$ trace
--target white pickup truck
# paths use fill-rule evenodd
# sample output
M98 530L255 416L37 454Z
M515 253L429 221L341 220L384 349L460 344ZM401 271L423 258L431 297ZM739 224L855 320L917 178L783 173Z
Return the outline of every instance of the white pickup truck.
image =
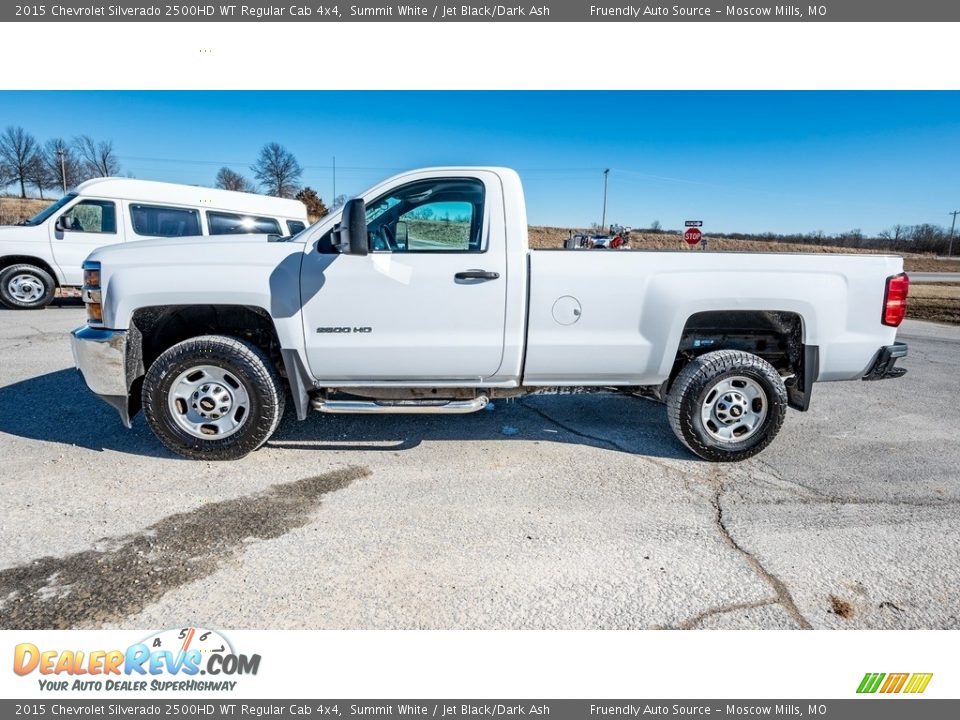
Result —
M289 396L301 421L313 410L330 413L468 413L483 409L491 399L566 387L649 394L666 402L673 431L692 452L711 461L737 461L758 453L774 439L789 407L807 410L814 381L896 378L906 372L894 364L908 349L894 337L905 312L908 282L899 257L881 255L532 251L528 248L526 212L520 178L510 169L449 167L411 171L386 180L292 238L244 235L150 240L98 249L84 263L88 324L71 334L75 361L91 390L116 408L127 427L140 407L159 441L174 452L195 459L237 459L260 447L275 431Z

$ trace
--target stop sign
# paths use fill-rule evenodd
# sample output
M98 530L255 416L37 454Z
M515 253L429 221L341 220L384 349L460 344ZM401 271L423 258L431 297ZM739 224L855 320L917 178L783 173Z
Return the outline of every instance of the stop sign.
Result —
M701 241L702 233L697 227L686 228L683 236L684 240L690 245L696 245Z

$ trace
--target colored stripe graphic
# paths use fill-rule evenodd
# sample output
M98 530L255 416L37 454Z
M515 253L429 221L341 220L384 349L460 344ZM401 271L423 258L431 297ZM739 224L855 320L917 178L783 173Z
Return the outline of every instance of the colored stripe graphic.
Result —
M914 673L911 678L904 691L906 693L923 693L932 678L933 673Z
M910 674L908 673L891 673L887 678L880 690L881 693L899 693L906 682Z
M856 691L860 694L870 694L878 692L882 694L896 694L901 692L912 694L923 693L932 679L933 673L892 673L888 675L881 673L871 673L867 672L864 676Z
M859 693L872 693L876 692L885 676L885 673L866 673L856 692Z

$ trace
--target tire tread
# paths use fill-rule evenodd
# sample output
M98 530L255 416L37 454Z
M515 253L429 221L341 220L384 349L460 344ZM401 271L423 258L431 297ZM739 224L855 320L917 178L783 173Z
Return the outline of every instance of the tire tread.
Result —
M144 413L147 421L154 433L166 448L184 457L201 460L232 460L241 458L261 447L274 433L283 415L286 399L284 386L269 357L259 348L246 341L223 335L203 335L185 340L167 349L152 363L144 379L142 391ZM254 426L248 424L233 435L221 440L206 441L189 436L174 427L164 416L166 412L166 395L162 385L171 372L187 359L202 363L209 358L241 365L256 397Z
M767 447L779 431L784 419L787 405L787 394L785 386L777 371L766 361L754 354L738 350L719 350L704 354L690 361L677 375L667 397L667 411L669 423L674 433L690 451L704 459L716 462L737 462L753 456ZM769 411L773 416L763 438L757 443L741 450L722 450L703 442L692 427L690 403L694 401L704 386L711 380L727 372L745 371L767 378L774 391L774 397L768 397Z

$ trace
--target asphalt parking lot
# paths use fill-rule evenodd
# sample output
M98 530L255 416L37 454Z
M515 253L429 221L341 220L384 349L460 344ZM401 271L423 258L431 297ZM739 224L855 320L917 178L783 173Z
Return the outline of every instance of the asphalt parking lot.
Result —
M462 418L411 416L315 416L300 424L288 415L270 444L235 463L190 462L171 455L153 438L140 415L128 432L111 409L88 393L72 365L66 333L82 322L82 310L74 304L35 312L0 311L0 622L3 628L113 627L160 628L190 624L222 628L959 628L960 616L960 328L907 321L899 336L910 344L909 373L897 382L817 384L810 413L790 412L778 440L759 457L738 465L711 465L691 457L674 438L661 405L634 397L591 395L529 398Z

